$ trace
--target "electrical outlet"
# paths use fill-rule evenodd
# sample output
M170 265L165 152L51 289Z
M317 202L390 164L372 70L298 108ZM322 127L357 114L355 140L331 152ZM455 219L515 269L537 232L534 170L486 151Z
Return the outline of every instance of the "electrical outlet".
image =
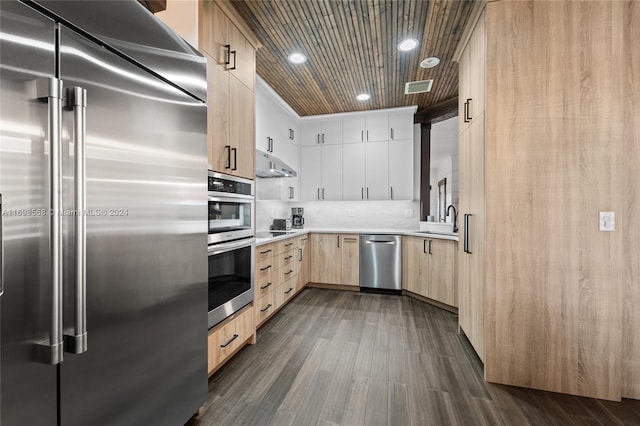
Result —
M354 210L352 209L348 209L348 216L350 217L354 217L355 215Z
M404 217L406 218L410 218L414 217L414 211L411 209L405 209L404 212Z
M599 230L606 232L611 232L615 231L615 212L599 212Z

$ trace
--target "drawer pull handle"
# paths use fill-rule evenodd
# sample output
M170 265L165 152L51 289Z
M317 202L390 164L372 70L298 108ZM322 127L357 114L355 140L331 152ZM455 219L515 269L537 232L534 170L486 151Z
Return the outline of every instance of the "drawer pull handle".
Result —
M289 294L293 289L294 288L289 288L288 291L285 291L284 294Z
M284 273L284 275L288 275L292 273L294 271L292 270L287 271L289 272Z
M259 254L266 254L271 252L272 251L270 248L269 250L259 252L261 253Z
M273 305L269 304L264 308L259 311L261 312L265 312Z
M344 241L354 242L358 240L355 238L344 238Z
M294 255L290 255L286 257L283 259L287 260L291 259L293 256Z
M269 265L265 267L260 269L260 271L265 271L271 268L272 266L273 265Z
M260 287L261 290L263 290L271 286L273 284L270 282L265 285Z
M233 337L219 347L223 348L227 347L230 344L236 339L240 336L238 334L234 334Z
M283 245L286 247L293 245L293 243L289 243L287 244Z

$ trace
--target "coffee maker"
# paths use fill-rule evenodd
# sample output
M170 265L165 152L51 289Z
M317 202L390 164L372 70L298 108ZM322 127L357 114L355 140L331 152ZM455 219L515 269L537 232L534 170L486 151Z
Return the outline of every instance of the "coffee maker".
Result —
M296 208L292 208L292 227L295 229L302 229L304 226L304 219L303 215L304 213L304 209L299 207L294 207Z

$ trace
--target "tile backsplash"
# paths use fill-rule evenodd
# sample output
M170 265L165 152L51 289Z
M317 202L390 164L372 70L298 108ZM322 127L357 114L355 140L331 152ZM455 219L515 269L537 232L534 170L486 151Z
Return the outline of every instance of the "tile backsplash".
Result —
M258 201L256 211L256 226L258 231L269 229L273 218L286 218L290 216L292 207L303 207L305 211L305 228L372 228L419 229L419 203L415 201L356 201L352 202L346 201L287 202L275 201Z

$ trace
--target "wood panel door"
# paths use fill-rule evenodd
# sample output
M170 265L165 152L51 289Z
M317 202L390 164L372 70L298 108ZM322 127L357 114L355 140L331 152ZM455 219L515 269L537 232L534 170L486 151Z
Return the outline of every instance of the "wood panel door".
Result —
M429 277L428 270L428 256L426 246L426 239L418 237L406 236L402 237L403 243L403 289L428 298L428 281Z
M340 243L342 260L342 285L359 286L359 235L355 234L342 234Z
M298 261L300 262L298 277L298 289L303 288L310 280L311 254L311 242L308 235L304 235L300 237L299 257Z
M330 284L342 284L342 260L341 251L339 245L340 234L311 234L311 282Z
M249 179L255 179L255 118L254 93L234 76L229 76L229 144L231 147L231 170L227 173Z
M473 334L474 331L472 319L473 313L472 301L470 295L471 282L472 278L470 274L470 255L465 251L466 247L465 239L466 235L469 231L466 226L466 216L472 212L471 199L472 154L470 144L470 131L466 127L459 136L459 217L460 223L459 228L458 261L458 294L459 316L459 325L466 335Z
M469 86L469 98L472 99L468 107L471 120L479 119L481 115L485 110L486 72L486 45L485 22L485 15L483 12L478 21L469 41L469 72L467 77Z
M216 99L217 100L208 102L207 117L207 125L208 155L209 167L213 170L220 172L228 172L231 167L229 160L229 148L227 148L229 137L229 109L228 105L229 93L229 75L221 66L217 64L217 61L206 53L204 53L207 60L207 89L209 99Z
M459 61L459 94L458 98L459 124L459 132L460 134L467 129L469 124L465 118L466 114L466 106L467 100L471 98L471 91L470 87L471 83L471 62L470 43L464 50Z
M456 259L457 255L456 246L456 242L452 241L433 239L429 239L430 249L428 271L428 288L427 297L451 306L457 307L456 286Z
M256 65L255 58L255 50L251 43L247 40L239 29L230 23L229 27L230 35L229 33L231 55L230 60L229 69L232 75L245 85L253 93L255 80L255 69Z

